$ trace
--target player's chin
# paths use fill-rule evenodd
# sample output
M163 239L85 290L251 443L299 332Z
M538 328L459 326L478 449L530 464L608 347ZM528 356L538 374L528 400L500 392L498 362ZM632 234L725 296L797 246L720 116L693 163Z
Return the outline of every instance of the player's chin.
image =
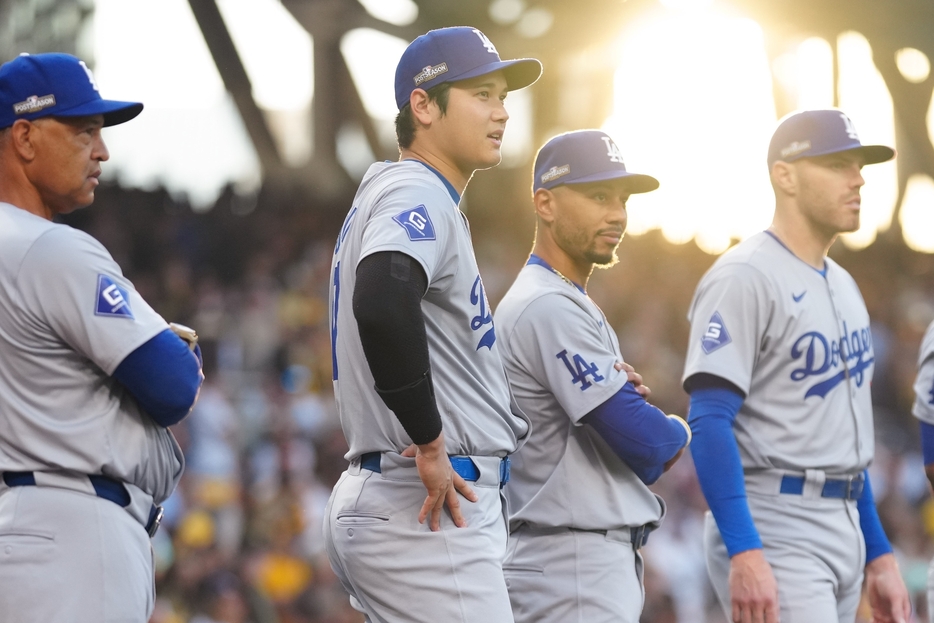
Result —
M475 168L480 169L485 169L494 167L500 164L502 160L502 155L500 147L496 147L485 150L485 152L479 159L480 165Z
M603 269L609 268L617 264L619 261L615 246L610 252L600 252L593 249L587 254L587 260L593 264L598 268Z

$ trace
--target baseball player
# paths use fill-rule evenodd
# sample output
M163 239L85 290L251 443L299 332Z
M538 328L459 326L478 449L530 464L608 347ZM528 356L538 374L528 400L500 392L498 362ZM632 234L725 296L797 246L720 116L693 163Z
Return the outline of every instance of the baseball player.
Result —
M507 92L533 84L542 71L537 59L502 61L490 40L476 28L456 27L431 31L412 41L395 70L395 97L400 112L395 122L401 160L374 164L366 173L338 237L333 260L331 297L333 379L350 465L334 488L326 514L325 539L330 562L357 608L371 621L484 622L513 620L501 567L507 536L499 490L508 477L508 458L528 432L528 420L514 414L490 309L472 249L468 223L457 205L473 171L497 165L508 115L503 103Z
M691 437L685 420L664 414L643 397L616 363L622 361L618 340L601 310L585 293L594 266L612 267L627 223L626 203L632 193L652 192L660 185L654 177L628 172L618 148L609 136L595 129L561 134L544 145L536 157L532 190L538 224L532 254L496 310L495 317L508 378L519 407L531 418L533 432L528 441L513 457L508 488L510 539L504 570L516 622L534 623L578 621L638 623L644 601L640 548L665 515L665 503L647 488L681 456Z
M799 111L784 118L773 133L767 158L776 202L772 225L719 258L698 284L688 316L691 330L683 382L690 395L689 421L694 433L692 452L699 480L713 516L707 515L705 545L710 576L725 612L732 621L854 622L864 578L875 621L908 622L911 606L890 546L879 521L866 468L873 459L874 445L870 389L874 357L868 312L852 276L826 255L838 234L859 228L861 167L894 158L893 148L861 144L851 120L840 110Z
M934 487L934 321L928 327L920 346L918 361L918 371L914 385L915 397L912 413L920 422L922 452L926 475ZM934 559L928 571L928 585L927 590L928 612L929 621L934 622Z
M19 623L147 621L154 608L154 571L150 541L162 516L159 504L171 494L183 470L183 456L168 427L186 416L194 403L202 380L199 357L136 292L104 247L85 233L53 222L54 217L91 204L103 163L109 157L100 128L125 122L139 114L143 104L102 99L90 71L78 58L63 54L22 55L0 67L0 588L0 619Z

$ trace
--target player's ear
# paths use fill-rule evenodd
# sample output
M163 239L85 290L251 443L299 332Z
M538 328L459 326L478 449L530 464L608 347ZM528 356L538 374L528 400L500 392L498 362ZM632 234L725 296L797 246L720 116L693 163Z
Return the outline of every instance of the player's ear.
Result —
M782 161L778 161L773 164L771 172L771 181L774 188L784 194L792 196L796 195L797 185L797 172L795 168L792 164Z
M21 159L28 162L34 160L36 153L35 139L40 128L35 124L27 120L19 119L8 130L9 134L8 139L11 145Z
M417 88L411 93L409 102L413 118L418 125L427 126L431 126L432 117L430 107L431 101L427 93L424 89Z
M537 216L547 223L553 222L555 218L554 214L555 210L555 196L550 190L544 189L538 189L533 196L534 207Z

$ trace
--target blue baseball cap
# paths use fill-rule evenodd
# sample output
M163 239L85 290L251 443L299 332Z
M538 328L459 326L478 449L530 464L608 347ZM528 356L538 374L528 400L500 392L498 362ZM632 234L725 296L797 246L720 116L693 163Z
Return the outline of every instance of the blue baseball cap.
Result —
M0 128L10 127L18 119L32 120L48 116L61 117L77 117L101 114L104 118L104 125L109 126L123 123L137 116L143 109L142 103L107 100L102 99L92 74L83 61L69 54L57 53L24 54L0 66Z
M408 103L412 92L417 88L427 90L439 84L467 79L502 70L509 90L517 90L533 84L542 74L542 64L536 59L527 58L503 61L491 41L480 30L470 27L449 27L430 31L411 42L404 52L397 66L395 76L395 94L397 106L400 110Z
M821 156L846 151L859 151L865 159L865 164L873 164L891 160L895 155L895 150L889 147L880 145L863 145L860 141L853 123L840 109L823 109L793 112L783 118L779 123L771 139L768 152L768 165L770 169L776 161L792 162L801 158Z
M599 130L582 130L561 134L548 141L539 151L536 157L534 168L533 193L540 189L551 189L560 185L625 179L631 193L643 193L653 191L659 187L659 181L651 176L627 171L621 152L610 136Z

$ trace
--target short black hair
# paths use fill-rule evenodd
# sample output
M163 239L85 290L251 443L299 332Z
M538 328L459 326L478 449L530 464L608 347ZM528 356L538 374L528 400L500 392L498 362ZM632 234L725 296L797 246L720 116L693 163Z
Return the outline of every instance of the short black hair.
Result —
M395 119L395 127L398 146L400 150L409 148L414 141L416 128L410 105L407 103L399 112ZM426 92L430 101L436 101L443 117L446 112L451 83L445 82L430 88Z

